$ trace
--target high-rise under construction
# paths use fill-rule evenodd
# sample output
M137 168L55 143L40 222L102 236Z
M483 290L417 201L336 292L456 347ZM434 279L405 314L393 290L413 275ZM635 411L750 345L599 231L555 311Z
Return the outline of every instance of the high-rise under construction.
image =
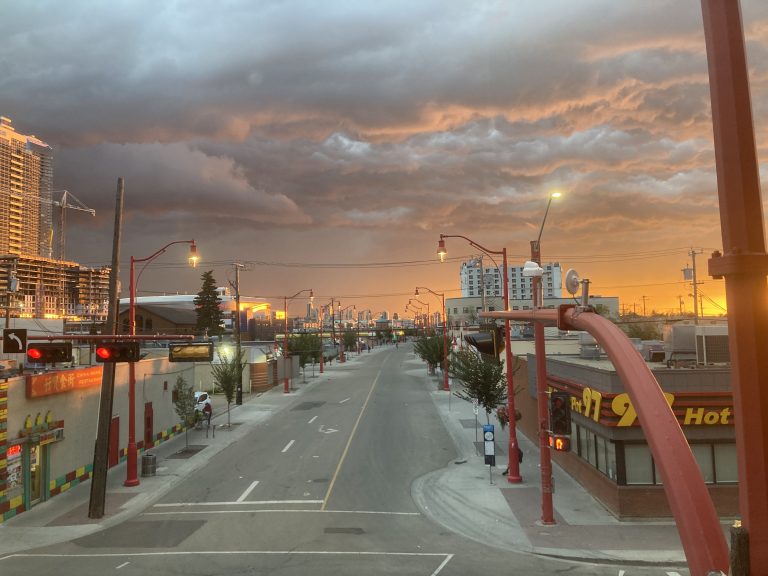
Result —
M91 320L105 319L107 306L108 268L93 270L81 267L77 263L54 259L55 254L62 258L61 252L54 254L53 193L53 152L50 146L34 136L20 134L14 128L9 118L0 116L0 294L5 294L5 316L81 318ZM65 200L59 203L61 211L67 207ZM59 233L62 247L64 228Z

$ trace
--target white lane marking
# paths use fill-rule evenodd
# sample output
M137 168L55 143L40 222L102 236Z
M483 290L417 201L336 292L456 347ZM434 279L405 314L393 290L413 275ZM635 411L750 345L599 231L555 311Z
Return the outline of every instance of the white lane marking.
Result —
M667 572L665 573L669 576L682 576L677 572Z
M432 574L431 576L437 576L453 557L454 556L453 554L449 554L440 565Z
M619 570L618 576L624 576L624 575L626 571L624 570Z
M325 427L325 425L320 425L318 432L329 434L340 431L338 429L328 428Z
M236 550L225 551L219 550L189 550L183 551L145 552L123 553L73 554L60 554L44 553L40 554L22 553L13 554L3 557L4 559L11 558L35 557L42 558L110 558L133 557L146 557L204 555L210 556L217 555L285 555L355 556L359 557L372 556L392 556L415 557L442 557L448 560L453 558L454 554L438 553L433 553L362 551L308 551L286 550L271 551L255 550L240 551ZM446 562L437 569L442 570ZM433 575L438 574L437 570Z
M116 567L115 569L118 570L130 564L130 562L124 562L124 563Z
M308 424L312 424L318 417L318 415L313 416L308 422Z
M348 397L338 403L342 404L350 400L352 398Z
M294 444L295 440L291 440L282 450L281 452L284 453L288 451L291 447Z
M204 506L219 506L242 505L262 505L285 504L315 504L322 503L324 500L263 500L259 501L232 501L210 502L191 502L165 503L155 504L154 507L181 507Z
M257 481L253 481L250 485L237 500L236 502L240 503L243 502L252 491L259 483L258 479Z
M298 513L349 514L376 515L407 516L421 516L421 514L416 512L396 512L374 511L341 511L310 509L264 509L262 510L237 510L205 512L206 513L254 513L258 512L271 513L285 512ZM176 505L168 504L157 504L153 507L169 507L174 506L183 507L220 505L224 506L242 504L256 504L254 501L240 503L236 502L200 503L185 503ZM317 504L323 502L316 500L303 500L303 501L261 502L263 504L289 504L294 503L298 504L303 503ZM183 512L176 511L172 512L147 512L142 515L194 514L203 512Z

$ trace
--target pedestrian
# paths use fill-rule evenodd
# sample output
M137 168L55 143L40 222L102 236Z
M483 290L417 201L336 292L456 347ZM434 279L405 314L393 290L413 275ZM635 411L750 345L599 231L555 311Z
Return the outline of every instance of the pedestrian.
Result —
M517 451L518 449L518 459L519 463L523 463L523 452L519 446L518 445ZM502 475L508 475L509 471L509 467L507 467L502 473Z

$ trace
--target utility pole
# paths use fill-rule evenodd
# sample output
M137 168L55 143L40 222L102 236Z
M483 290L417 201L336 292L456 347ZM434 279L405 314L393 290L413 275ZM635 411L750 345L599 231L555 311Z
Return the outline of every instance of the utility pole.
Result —
M692 295L694 303L694 324L698 324L700 301L698 293L698 287L696 263L696 255L702 253L702 250L696 251L692 247L688 254L691 258L692 264L690 268L687 267L682 270L684 276L684 280L691 281L692 283Z
M108 461L109 437L113 408L115 363L104 363L103 368L96 441L94 446L93 474L91 485L88 518L102 518L105 511L105 501ZM104 331L108 334L116 334L118 314L118 283L124 185L124 178L118 178L115 211L112 262L112 268L110 273L108 293L109 294L108 315Z
M242 405L243 399L242 392L242 364L241 341L240 312L240 303L239 276L240 270L245 265L238 263L233 263L235 271L235 302L236 306L234 322L234 330L236 341L236 351L238 367L238 377L236 393L236 405Z
M643 316L646 317L646 300L650 297L648 297L644 295L642 296L641 296L643 303Z

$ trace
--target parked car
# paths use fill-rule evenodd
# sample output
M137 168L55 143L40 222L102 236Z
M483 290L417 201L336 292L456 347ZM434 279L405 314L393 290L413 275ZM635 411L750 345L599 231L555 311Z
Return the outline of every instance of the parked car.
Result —
M197 391L194 393L195 403L195 410L198 410L202 412L212 412L212 402L210 396L208 392L201 391Z

